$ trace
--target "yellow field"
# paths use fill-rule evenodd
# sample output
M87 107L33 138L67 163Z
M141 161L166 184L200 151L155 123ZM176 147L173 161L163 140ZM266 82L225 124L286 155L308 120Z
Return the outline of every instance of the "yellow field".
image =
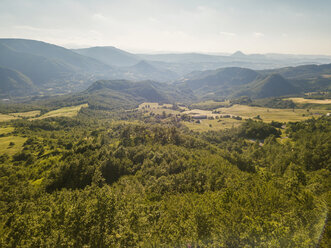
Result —
M161 105L157 103L146 102L141 104L138 107L138 109L142 111L147 111L149 114L150 112L155 114L162 115L164 111L168 116L168 114L177 115L175 114L180 114L180 111L171 109L174 106L171 104L163 104ZM178 108L184 109L186 109L182 107L180 107Z
M1 127L0 130L0 135L10 133L14 131L14 127Z
M236 115L240 116L244 118L252 118L258 115L266 122L271 122L272 120L282 122L299 121L307 119L313 116L307 116L309 114L305 109L277 109L257 107L253 107L244 105L234 105L229 108L222 108L216 109L222 114L227 114ZM327 110L314 110L314 113L320 113L324 114L328 112ZM305 114L306 116L302 116Z
M259 116L265 122L277 121L280 122L293 122L305 120L313 117L318 117L329 112L328 110L320 109L316 109L308 111L305 109L278 109L259 107L255 107L244 105L234 105L230 107L224 107L215 109L216 113L212 111L199 109L187 110L182 112L165 108L157 103L144 103L139 106L139 109L147 114L151 112L162 115L163 110L167 114L179 114L181 115L186 114L190 116L205 115L208 117L213 117L216 119L200 119L200 123L196 123L196 119L192 122L186 121L181 122L190 129L194 131L201 132L212 130L217 131L239 126L245 119L253 118ZM235 116L239 116L244 120L238 120L231 118L221 118L225 115ZM203 104L217 103L218 102L207 101L202 103ZM165 106L170 108L169 104Z
M6 137L0 137L0 154L4 154L13 155L21 150L23 145L27 138L25 138L17 136L10 136ZM14 142L14 144L13 146L9 146L10 142Z
M291 100L295 103L300 103L305 104L303 103L319 104L331 104L331 99L320 100L316 99L312 99L298 98L288 98L283 100Z
M234 127L238 127L242 122L243 121L233 119L231 118L219 118L221 119L210 120L208 119L200 120L200 123L190 122L183 122L183 124L189 128L189 129L197 132L216 131L227 129Z
M331 78L331 75L329 74L328 74L321 75L325 78Z
M18 117L13 116L5 114L1 114L0 112L0 122L10 121L11 120L18 119Z
M222 108L216 109L222 114L227 114L236 115L240 116L244 118L252 118L258 115L266 122L277 121L284 122L295 121L299 121L307 119L312 116L303 116L303 114L308 115L309 113L304 109L278 109L268 108L254 107L243 105L234 105L229 108ZM321 111L314 110L314 112L324 113L323 114L327 113L327 110L319 110Z
M77 115L80 109L84 107L88 107L88 104L84 104L80 105L68 107L65 107L55 110L49 112L39 117L35 118L32 119L32 120L49 118L52 117L73 117Z
M16 113L12 113L8 114L8 115L16 117L25 117L27 118L34 117L40 114L40 111L38 110L34 111L24 112Z

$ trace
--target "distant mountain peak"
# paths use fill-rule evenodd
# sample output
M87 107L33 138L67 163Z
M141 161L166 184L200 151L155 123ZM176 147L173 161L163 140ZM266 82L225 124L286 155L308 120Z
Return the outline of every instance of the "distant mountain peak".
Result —
M138 63L131 67L132 68L142 71L147 72L152 72L157 71L157 68L156 68L152 65L146 61L144 60L139 61Z
M245 54L244 53L240 51L237 51L230 56L235 57L244 57L247 55Z
M108 65L113 66L131 66L135 64L139 61L139 57L136 55L117 48L113 46L98 46L96 47L85 48L79 49L73 49L73 51L82 55L90 57L100 61Z
M145 60L142 60L138 62L135 66L145 66L154 67Z

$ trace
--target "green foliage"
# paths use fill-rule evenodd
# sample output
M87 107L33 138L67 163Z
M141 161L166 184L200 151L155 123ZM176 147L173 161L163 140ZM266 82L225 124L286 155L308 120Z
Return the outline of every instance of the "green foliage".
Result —
M250 139L255 139L262 140L266 138L271 135L278 137L281 135L280 131L268 124L264 123L261 121L254 121L250 119L246 121L245 121L241 127L239 132L239 136Z
M12 122L15 134L26 137L22 151L12 156L6 155L0 156L0 247L188 247L289 247L326 247L330 240L329 223L325 226L330 204L330 120L326 117L288 124L287 133L290 138L283 142L278 142L279 131L275 127L279 123L266 124L259 121L247 120L242 126L220 132L193 133L170 122L159 125L149 119L146 125L143 118L135 113L110 113L99 110L83 109L76 118L53 118L32 121L20 120ZM263 139L265 143L253 142L246 139Z

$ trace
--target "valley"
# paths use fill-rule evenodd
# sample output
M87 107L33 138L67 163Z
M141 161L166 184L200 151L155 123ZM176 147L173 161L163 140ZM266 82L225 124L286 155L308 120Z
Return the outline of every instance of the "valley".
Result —
M308 56L291 59L284 55L248 55L238 52L230 55L182 54L133 54L111 47L96 47L71 50L38 41L10 39L0 39L0 63L0 243L1 247L246 247L328 247L331 226L328 218L330 210L331 118L330 94L331 86L331 64L327 57L322 60ZM318 61L329 62L322 65Z
M163 1L159 0L99 1L85 0L45 1L36 0L0 0L0 248L331 248L331 1L323 0L305 1L225 0Z

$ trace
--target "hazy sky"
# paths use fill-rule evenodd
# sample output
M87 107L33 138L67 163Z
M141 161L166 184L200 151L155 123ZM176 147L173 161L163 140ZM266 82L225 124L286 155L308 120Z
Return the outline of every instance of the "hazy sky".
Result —
M326 54L331 55L331 0L92 0L0 0L0 37L36 39L72 48L109 45L135 52L169 51L184 52L226 52L231 53L238 50L248 53L265 53L269 52L303 54Z

